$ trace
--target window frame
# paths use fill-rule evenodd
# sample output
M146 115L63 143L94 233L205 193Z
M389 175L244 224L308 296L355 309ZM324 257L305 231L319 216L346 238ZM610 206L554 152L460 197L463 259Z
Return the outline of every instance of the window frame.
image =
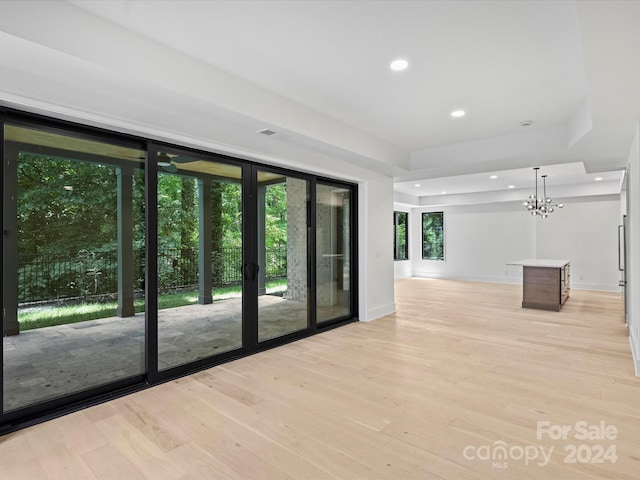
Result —
M409 232L408 234L409 226L409 212L398 211L394 211L394 261L405 261L409 260ZM404 225L405 224L404 240L405 248L404 256L405 257L401 258L400 252L399 239L400 239L399 235L398 228L400 224L400 215L405 217Z
M422 212L421 223L421 256L423 260L441 261L445 261L445 218L444 211L435 211L433 212ZM425 256L425 218L436 215L440 215L442 219L441 222L442 223L441 230L441 241L437 243L441 244L441 252L442 252L440 257L429 257Z
M358 240L359 231L358 184L344 180L272 165L252 160L133 135L8 108L0 107L0 158L3 162L3 200L9 195L7 185L17 186L17 181L10 181L6 164L7 139L5 133L6 125L35 129L48 133L59 133L66 136L141 150L139 159L144 165L145 313L145 329L144 372L139 375L107 381L85 389L76 389L49 399L7 410L2 406L7 393L4 389L5 373L0 370L0 435L31 425L36 422L93 405L97 402L151 387L157 384L232 360L259 352L357 321L359 309ZM157 280L158 222L157 160L159 152L168 152L180 156L196 156L205 161L212 161L241 167L243 244L243 264L255 263L258 256L257 232L258 199L255 191L258 186L257 170L308 180L311 191L307 213L307 227L312 229L307 246L308 290L310 306L311 326L304 330L296 331L258 343L257 327L257 271L253 278L243 277L243 319L243 348L217 353L212 351L212 355L162 370L158 369L158 284ZM350 254L348 295L350 308L347 314L317 322L315 309L317 296L316 271L316 183L338 186L349 191L349 244ZM7 225L3 245L3 286L16 285L17 266L17 234L7 235ZM15 301L3 295L3 308L9 304L18 305L17 292ZM3 345L0 343L0 362L7 366ZM3 222L18 215L7 215L5 200ZM11 225L11 232L17 232L18 228ZM12 264L6 259L15 259Z

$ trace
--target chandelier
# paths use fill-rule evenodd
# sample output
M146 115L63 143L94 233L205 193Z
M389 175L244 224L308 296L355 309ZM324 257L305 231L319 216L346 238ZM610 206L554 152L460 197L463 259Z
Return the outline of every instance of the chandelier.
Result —
M556 208L564 208L562 203L553 204L551 198L547 197L546 190L546 179L547 175L542 175L543 183L543 196L541 199L538 195L538 173L539 167L534 167L535 177L535 194L530 195L527 201L523 202L523 206L534 216L539 216L543 218L547 218L549 214L554 212Z

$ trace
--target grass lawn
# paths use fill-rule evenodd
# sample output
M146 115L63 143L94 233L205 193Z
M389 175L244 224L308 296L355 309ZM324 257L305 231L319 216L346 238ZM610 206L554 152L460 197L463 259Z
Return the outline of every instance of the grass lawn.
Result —
M117 302L96 303L89 302L76 305L54 306L39 307L18 312L18 320L21 331L51 326L60 325L116 316ZM161 309L196 304L198 299L197 291L169 293L160 295L158 299L158 308ZM236 286L215 288L213 292L214 301L237 297L241 297L241 286ZM266 285L267 293L272 294L286 291L286 278L277 280L268 281ZM144 299L134 299L134 305L136 313L142 312L146 309Z

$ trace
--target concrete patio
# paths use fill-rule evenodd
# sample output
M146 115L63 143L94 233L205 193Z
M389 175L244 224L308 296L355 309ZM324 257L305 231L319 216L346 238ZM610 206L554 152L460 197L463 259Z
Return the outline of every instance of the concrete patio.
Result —
M3 410L7 411L121 379L144 373L144 312L131 317L123 318L115 317L25 331L18 335L3 338L4 360L3 368L4 382L4 397ZM159 310L159 371L241 347L241 298L216 301L208 305L193 305ZM260 341L307 328L307 304L269 295L259 296L259 337Z

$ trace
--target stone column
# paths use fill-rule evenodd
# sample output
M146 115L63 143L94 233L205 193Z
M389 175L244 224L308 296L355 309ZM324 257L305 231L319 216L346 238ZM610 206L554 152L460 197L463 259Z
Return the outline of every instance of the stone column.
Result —
M308 245L308 183L304 180L286 177L287 201L287 291L285 298L303 303L307 301L308 281L308 259L307 255Z

